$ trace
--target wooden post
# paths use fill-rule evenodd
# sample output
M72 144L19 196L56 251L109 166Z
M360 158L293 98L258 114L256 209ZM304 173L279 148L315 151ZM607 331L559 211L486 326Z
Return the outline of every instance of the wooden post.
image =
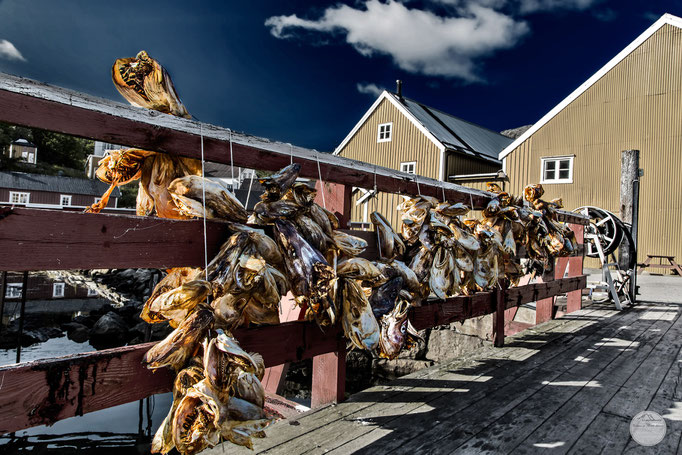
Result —
M539 324L548 321L552 319L554 314L554 297L550 297L536 301L536 324ZM545 272L539 280L541 282L546 282L553 281L555 272L555 265L552 261L552 269Z
M2 271L2 283L0 286L0 335L2 332L3 321L4 315L5 297L7 285L7 271Z
M342 401L345 396L346 349L345 340L340 339L337 351L313 357L312 396L311 407L315 408L329 403ZM318 181L316 185L318 192L316 202L321 205L326 203L326 209L336 214L339 219L340 228L345 228L350 220L351 200L351 186ZM324 193L324 200L321 199Z
M573 277L583 275L584 249L581 255L568 258L568 276ZM577 290L567 293L567 308L566 313L570 313L581 309L582 305L582 290ZM583 244L584 240L584 225L570 224L569 226L574 233L578 244Z
M313 357L312 393L311 402L311 407L316 408L329 403L337 403L343 401L345 397L346 359L346 350L345 341L342 337L337 351L324 354Z
M21 359L21 352L24 323L25 315L25 307L27 298L28 290L28 271L23 272L22 284L21 305L20 309L19 326L17 344L16 363L20 363Z
M499 347L504 347L505 327L505 305L506 283L501 282L493 294L496 300L496 310L494 316L494 346Z
M281 393L289 366L289 363L284 363L266 369L262 382L264 389L268 392L275 394ZM280 323L293 321L302 320L305 312L303 308L296 306L293 294L289 293L281 300L282 313L280 315Z
M639 176L639 150L626 150L622 152L621 163L620 196L620 219L627 224L632 224L633 220L633 181L637 180ZM618 263L621 270L626 271L631 268L631 264L636 261L636 258L631 258L630 246L626 235L619 249Z

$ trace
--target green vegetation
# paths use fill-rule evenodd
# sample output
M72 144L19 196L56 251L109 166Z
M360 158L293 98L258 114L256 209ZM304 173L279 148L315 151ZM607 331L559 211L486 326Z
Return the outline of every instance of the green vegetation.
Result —
M92 140L84 139L39 129L16 126L0 123L0 149L1 153L0 164L0 170L14 170L42 174L71 176L85 178L84 169L87 156L93 152L94 144ZM28 165L17 159L9 159L6 155L10 145L14 141L23 138L38 146L38 165Z

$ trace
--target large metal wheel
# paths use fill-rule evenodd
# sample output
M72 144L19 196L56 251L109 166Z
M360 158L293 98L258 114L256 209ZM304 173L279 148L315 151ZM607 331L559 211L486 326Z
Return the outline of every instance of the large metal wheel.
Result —
M572 211L588 216L590 219L590 224L585 227L585 234L593 234L598 238L602 249L605 256L613 253L618 247L623 239L626 228L622 221L612 213L600 208L591 206L583 206ZM593 238L585 238L585 254L590 257L598 258L599 254Z

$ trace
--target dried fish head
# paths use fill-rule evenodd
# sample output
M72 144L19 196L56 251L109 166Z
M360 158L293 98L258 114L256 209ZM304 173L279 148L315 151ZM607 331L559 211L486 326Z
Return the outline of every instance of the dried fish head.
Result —
M363 258L350 258L340 261L337 265L336 273L339 277L372 281L381 277L381 271L370 261Z
M336 247L347 256L353 257L362 254L368 246L367 242L364 239L336 230L332 233L332 238Z
M258 217L261 222L270 223L277 219L289 219L293 218L302 210L300 206L291 200L283 200L267 201L259 201L254 207L254 212Z
M378 320L386 314L392 311L396 304L396 300L399 295L403 285L403 281L402 277L398 276L379 286L373 289L369 300L374 316Z
M153 300L148 302L143 309L140 317L147 322L153 322L160 317L169 321L172 327L177 327L197 305L204 301L208 295L212 292L212 288L209 282L202 280L195 280L184 283L176 288L159 295Z
M375 227L378 236L380 257L387 260L393 259L404 254L405 246L400 237L395 232L390 225L390 223L377 211L371 213L370 218Z
M154 152L137 149L124 149L122 150L112 150L100 161L96 173L97 178L110 186L99 201L95 203L86 210L87 212L98 213L107 206L109 198L115 187L125 184L140 178L145 161L148 157L154 155Z
M531 203L538 199L544 194L544 190L541 184L529 184L524 189L524 195L525 199Z
M445 300L453 287L456 283L458 275L455 265L454 256L450 250L439 246L436 250L430 273L429 282L430 290L439 298Z
M390 359L396 358L405 344L407 337L408 311L410 307L409 303L400 299L391 312L383 316L380 321L380 333L378 351L380 357Z
M208 307L201 305L191 314L172 332L163 340L151 348L145 355L142 362L147 368L154 369L166 366L170 366L177 370L183 366L188 358L194 354L209 328L210 328L214 321L214 316L212 310Z
M157 283L151 295L147 300L142 310L140 317L145 321L149 323L154 323L163 322L167 319L157 313L150 311L150 306L153 301L162 294L172 290L191 280L195 279L200 272L200 268L182 267L169 269L167 275Z
M244 320L244 311L249 301L249 295L236 295L229 293L227 293L222 296L212 301L211 305L214 310L214 313L216 317L216 326L224 329L231 330L243 324Z
M123 97L135 106L151 109L180 117L191 118L185 107L181 102L176 92L169 74L159 63L142 50L133 58L121 58L116 60L112 68L112 79L116 88Z
M204 216L203 211L196 212L197 203L201 206L205 205L207 209L207 213L211 213L212 217L239 222L246 222L248 214L240 201L230 192L228 188L220 183L195 175L188 175L172 180L168 186L168 190L171 196L178 206L182 206L184 210L188 211L190 216ZM191 206L188 205L187 199L191 199L196 203ZM205 204L202 203L205 195Z
M414 273L419 283L422 283L429 275L431 266L433 259L433 255L432 251L426 248L420 247L415 255L410 262L409 267Z
M173 440L178 451L183 454L195 454L209 447L215 446L219 441L220 433L214 422L220 417L216 414L214 403L209 403L205 395L191 388L179 403L174 416L172 425L173 433Z
M342 325L346 336L356 348L372 351L377 347L379 340L379 326L373 314L369 303L357 281L350 279L344 279L340 286L342 287L341 298L343 299L342 306Z
M269 177L259 178L259 183L265 188L265 192L261 196L262 201L276 201L280 199L294 183L301 169L301 165L297 163L292 163Z

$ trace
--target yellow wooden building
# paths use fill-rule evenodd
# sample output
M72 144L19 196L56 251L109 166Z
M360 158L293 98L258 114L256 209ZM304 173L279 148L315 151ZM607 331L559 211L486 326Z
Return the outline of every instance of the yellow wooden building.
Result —
M464 174L484 174L491 177L501 170L501 164L497 156L512 140L496 132L471 123L402 96L399 88L397 93L384 91L340 144L334 152L345 157L443 181L450 181L452 177ZM396 228L398 219L396 207L401 200L400 195L380 193L376 198L370 190L358 189L353 193L351 222L354 227L369 227L369 214L375 210L381 211Z
M567 210L587 205L600 207L619 215L620 197L621 151L629 149L640 149L640 166L644 173L641 182L639 230L639 261L644 260L646 254L673 255L682 260L682 186L679 179L682 174L682 18L666 14L517 139L503 150L499 157L509 178L509 191L519 195L526 184L539 182L544 185L546 199L562 197Z

